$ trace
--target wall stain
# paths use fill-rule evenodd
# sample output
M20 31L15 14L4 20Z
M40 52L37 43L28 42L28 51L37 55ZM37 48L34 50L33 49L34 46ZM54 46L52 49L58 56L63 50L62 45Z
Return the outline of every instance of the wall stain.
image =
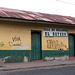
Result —
M47 40L47 48L57 50L68 50L67 46L62 42L61 41L60 44L58 40L54 40L50 39L52 40Z
M12 49L15 50L21 50L30 49L31 47L30 48L30 43L26 43L22 46L12 46Z

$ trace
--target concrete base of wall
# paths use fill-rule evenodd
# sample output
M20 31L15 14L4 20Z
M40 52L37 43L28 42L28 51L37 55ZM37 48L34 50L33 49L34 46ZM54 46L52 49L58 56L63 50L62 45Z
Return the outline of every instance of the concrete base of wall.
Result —
M61 57L45 57L44 60L51 61L58 60L56 61L63 60L69 60L69 56L63 56Z

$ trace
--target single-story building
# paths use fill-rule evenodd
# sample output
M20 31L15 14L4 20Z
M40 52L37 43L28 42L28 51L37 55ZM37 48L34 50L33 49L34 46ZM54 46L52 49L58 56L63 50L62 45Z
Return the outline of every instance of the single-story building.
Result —
M75 19L74 17L66 16L57 15L51 14L42 13L26 11L19 10L13 9L4 8L0 8L0 62L25 62L37 60L64 60L75 59Z

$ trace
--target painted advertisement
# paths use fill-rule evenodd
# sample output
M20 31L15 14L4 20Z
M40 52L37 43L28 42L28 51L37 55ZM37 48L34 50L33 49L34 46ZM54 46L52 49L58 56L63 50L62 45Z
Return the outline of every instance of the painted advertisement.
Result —
M23 42L21 37L17 36L15 36L11 38L7 41L9 42L0 42L0 49L3 50L30 50L31 48L31 47L30 43Z
M44 41L43 39L43 44L42 49L45 50L68 50L68 37L43 37Z
M51 40L47 40L47 47L48 49L61 50L67 50L68 49L66 44L63 44L65 43L60 41L59 43L59 40L55 40L49 39Z
M9 40L8 45L12 47L12 50L21 50L30 49L31 48L29 43L25 43L23 44L21 40L21 37L15 37L17 36L13 37L12 36L12 41L10 41Z

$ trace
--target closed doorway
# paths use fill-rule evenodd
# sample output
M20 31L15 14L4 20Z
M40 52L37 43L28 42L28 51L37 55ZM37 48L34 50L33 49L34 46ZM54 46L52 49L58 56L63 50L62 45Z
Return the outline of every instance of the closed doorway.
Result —
M31 32L31 60L38 60L42 59L42 55L41 46L41 31L37 31L33 30Z
M69 56L71 57L75 57L75 35L73 34L69 34Z

